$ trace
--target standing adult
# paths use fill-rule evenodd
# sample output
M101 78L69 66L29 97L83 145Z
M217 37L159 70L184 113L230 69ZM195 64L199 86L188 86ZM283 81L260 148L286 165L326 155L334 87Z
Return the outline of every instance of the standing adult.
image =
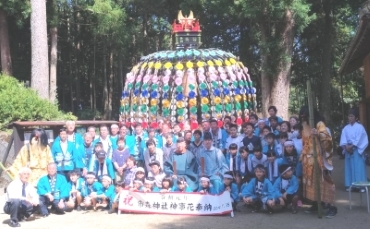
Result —
M82 137L79 133L75 133L75 121L66 121L66 130L68 138L68 141L74 143L76 150L80 151L83 150L83 142L84 142Z
M212 145L213 141L212 136L208 131L204 135L204 147L200 148L197 156L197 160L199 165L199 176L207 176L210 180L216 192L220 194L221 190L222 181L224 173L228 171L228 166L224 156L220 149L217 148Z
M320 115L316 110L314 113L314 123L316 128L311 128L309 121L309 111L307 107L302 107L299 115L302 126L301 135L302 137L303 147L300 158L302 162L303 172L302 182L303 184L303 197L309 200L313 201L313 205L305 212L312 212L317 210L317 201L315 185L316 181L316 177L314 173L314 160L313 153L314 149L313 146L312 135L315 135L317 158L319 168L317 172L319 173L319 181L317 181L320 186L321 201L328 205L328 210L326 214L326 218L333 218L337 213L337 209L334 205L335 189L335 185L331 176L331 172L333 168L332 161L333 152L332 151L332 139Z
M100 137L96 135L96 130L95 126L89 126L87 129L87 133L89 133L92 137L93 141L94 141L98 138Z
M6 201L4 208L4 212L10 215L11 220L8 224L12 227L20 227L19 221L23 220L24 217L28 221L34 219L33 214L33 207L39 205L39 197L35 188L29 181L31 176L31 168L23 167L18 170L19 174L19 178L15 179L9 184L7 188L7 192L5 197Z
M159 161L160 163L160 167L163 168L163 153L162 149L157 148L154 140L149 139L146 143L147 148L145 152L144 153L145 168L148 173L150 170L150 166L149 164L154 161Z
M84 153L82 159L84 164L84 168L82 174L84 177L87 173L87 171L89 167L92 156L93 158L94 152L94 148L93 139L92 135L88 132L84 134Z
M169 155L169 159L165 161L164 166L164 171L167 176L171 176L174 180L175 184L178 177L184 177L189 187L194 191L198 189L198 164L195 155L186 149L186 144L184 138L179 137L177 143L177 147L175 151Z
M218 121L216 119L212 119L210 123L210 132L212 136L213 142L213 146L221 150L222 150L225 148L226 140L228 136L228 135L225 130L221 129L218 125Z
M368 137L366 132L363 126L357 122L358 114L356 110L353 108L349 111L348 120L349 124L344 128L342 132L340 141L340 145L343 149L343 152L345 156L345 186L347 187L347 191L349 191L349 186L354 182L362 182L367 181L366 167L365 160L364 152L368 145ZM359 192L365 192L365 189L361 188Z
M173 138L172 134L168 134L164 137L166 138L166 142L163 146L162 151L163 149L163 161L165 161L169 159L170 154L176 150L177 148L177 147L176 143L173 142Z
M279 123L283 122L283 119L282 118L277 116L277 110L276 106L271 106L268 108L268 112L270 116L269 118L273 117L273 118L277 117L276 118L278 122Z
M52 162L54 162L53 156L50 148L48 144L48 137L44 130L45 129L35 129L31 132L29 143L23 146L17 156L10 168L8 170L11 175L16 176L18 175L21 168L26 167L30 168L32 172L29 178L29 183L35 186L37 185L37 182L40 177L47 174L47 165Z
M131 152L129 153L134 152L135 142L135 137L130 134L130 132L125 125L122 125L119 130L119 138L121 138L125 139L126 146L129 150Z
M110 133L111 133L109 137L110 137L111 142L117 142L119 134L119 126L116 124L112 124L110 128Z
M113 150L117 148L117 146L116 142L112 142L109 136L109 134L108 127L105 125L101 125L100 128L100 134L99 138L94 141L94 143L100 142L103 144L103 148L107 155L107 158L111 159L112 158L112 154Z

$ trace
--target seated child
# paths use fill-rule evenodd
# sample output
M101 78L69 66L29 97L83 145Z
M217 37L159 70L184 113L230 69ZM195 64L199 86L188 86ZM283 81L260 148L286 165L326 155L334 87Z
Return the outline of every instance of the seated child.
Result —
M300 161L299 162L300 157L300 153L298 153L294 146L294 145L293 141L289 140L286 140L284 144L284 153L281 161L281 165L288 165L292 167L293 172L298 179L301 177L302 177L302 165Z
M135 178L135 175L137 171L136 162L135 158L132 156L127 157L126 166L124 174L124 180L123 178L124 184L124 188L129 188Z
M234 184L234 179L231 173L232 172L226 172L223 177L223 184L221 187L221 193L225 191L229 191L230 193L231 200L232 204L234 210L236 210L236 206L239 201L240 201L239 194L238 186L235 182Z
M133 185L130 189L130 191L142 191L143 189L143 183L141 179L136 178L136 179L133 180Z
M158 192L160 191L158 187L155 186L155 182L154 179L152 179L148 178L150 179L145 179L144 186L142 189L142 192Z
M297 203L299 199L298 193L299 185L298 181L296 177L293 173L292 167L288 165L283 165L278 168L282 176L278 177L274 184L275 192L275 203L285 207L289 204L291 203L292 205L292 213L295 214L297 213Z
M165 177L164 177L162 181L162 186L161 184L162 188L160 190L161 193L171 192L172 190L173 185L173 181L171 177L167 176Z
M236 182L240 188L241 190L243 186L243 185L247 184L250 180L253 175L250 174L248 167L249 156L249 152L247 148L243 146L239 150L239 155L240 159L238 161L239 163L238 168L239 174L236 178Z
M115 178L115 174L112 162L109 158L106 158L106 152L103 150L101 150L96 153L96 158L94 163L92 172L96 172L95 173L99 181L101 181L102 176L107 174L107 175L113 179Z
M187 185L186 180L184 177L178 177L177 180L176 184L178 185L174 185L173 190L173 192L185 192L189 193L192 192L191 188Z
M267 206L268 211L271 215L273 212L273 208L275 201L274 202L275 193L274 188L270 181L265 178L266 172L266 168L262 165L257 165L254 169L255 174L256 178L253 178L243 189L241 193L244 201L247 205L251 205L255 207L253 212L258 212L261 208Z
M123 181L118 181L120 182L116 182L115 187L115 196L112 202L112 204L111 208L108 212L108 214L110 214L117 213L118 209L119 201L121 193L123 190L124 185Z
M160 190L162 187L162 181L163 179L166 175L163 171L160 165L160 162L158 161L154 161L149 164L150 168L150 171L148 173L148 178L153 178L153 179L155 182L155 186L159 188Z
M95 210L98 208L96 207L101 207L105 208L110 207L113 202L113 201L115 194L115 188L113 184L112 183L112 179L107 175L103 175L101 179L101 182L103 187L101 190L101 192L97 192L96 195L93 195L91 196L93 204L93 209Z
M140 180L142 184L140 185L143 185L145 181L145 173L144 168L140 167L139 166L136 170L135 175L133 181L138 180ZM132 182L129 187L132 188L130 187L134 187L134 185Z
M275 158L277 157L275 149L275 135L272 133L270 133L266 135L266 139L268 146L267 151L264 153L267 155L268 163L268 177L272 184L279 175L278 170L278 160Z
M80 177L80 170L74 170L69 172L69 176L70 180L68 183L68 190L70 190L69 198L67 203L66 204L68 209L72 210L73 209L77 206L76 210L79 211L81 210L80 203L81 205L82 199L81 190L84 183L84 179Z
M128 158L130 155L129 149L127 148L126 147L124 138L118 138L117 141L118 148L114 150L113 151L112 158L112 162L116 172L116 182L124 179L124 172L127 166L126 162Z
M200 184L199 187L198 192L204 194L210 194L214 195L218 194L216 190L213 187L211 183L209 178L207 176L203 176L198 180L200 180Z
M266 155L262 153L260 146L255 146L253 149L253 156L249 158L248 163L248 167L250 174L254 177L255 174L253 174L254 170L255 169L257 165L263 165L267 171L269 161L268 160Z
M96 194L101 192L103 188L102 184L96 181L96 177L94 172L88 172L86 176L85 181L82 185L81 190L83 201L80 205L81 207L85 207L87 208L93 205L92 204L91 196L95 196Z

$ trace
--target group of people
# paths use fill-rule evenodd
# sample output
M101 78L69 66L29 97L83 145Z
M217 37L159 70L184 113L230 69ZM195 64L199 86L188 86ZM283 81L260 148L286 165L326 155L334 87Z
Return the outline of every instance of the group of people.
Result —
M255 213L265 208L271 214L275 205L290 207L293 214L297 213L297 208L303 200L309 200L313 206L305 211L310 212L317 210L315 182L320 185L323 205L327 210L326 217L331 218L337 214L337 209L334 205L335 184L331 178L333 146L330 130L325 126L323 118L315 111L313 129L310 125L308 108L302 107L298 117L291 117L287 122L278 117L276 107L272 106L267 110L270 116L266 119L259 119L256 114L251 114L248 121L238 126L232 117L225 116L222 121L212 119L203 121L200 129L192 130L188 127L160 122L157 128L144 129L140 122L131 127L114 125L109 128L104 125L100 126L98 135L94 126L88 127L84 137L75 132L75 122L68 121L65 128L60 129L59 134L50 149L45 131L37 128L31 135L30 142L21 149L9 171L13 174L19 174L19 179L14 180L7 188L7 201L3 211L11 215L10 226L19 226L19 221L32 219L35 206L38 206L39 213L45 218L49 215L49 205L58 215L74 209L78 211L84 208L107 209L109 213L117 212L119 196L123 189L141 192L195 192L216 195L229 190L233 209L241 201L252 207ZM340 144L345 155L345 183L348 188L353 182L366 180L366 170L363 153L368 144L365 129L357 121L358 114L352 109L348 117L350 123L344 128ZM316 149L320 180L316 181L314 174L314 153Z

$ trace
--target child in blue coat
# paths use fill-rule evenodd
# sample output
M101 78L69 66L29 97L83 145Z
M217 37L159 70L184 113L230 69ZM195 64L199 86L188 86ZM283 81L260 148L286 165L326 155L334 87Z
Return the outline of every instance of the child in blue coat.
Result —
M80 170L74 170L69 172L69 180L68 185L69 195L69 199L67 203L67 207L71 210L75 208L76 206L76 210L79 211L81 210L80 204L82 203L82 193L81 195L82 188L84 181L84 179L80 177L81 173Z
M271 215L273 212L273 207L275 203L274 199L275 195L274 187L271 183L266 177L266 170L264 166L259 164L255 168L254 170L256 178L254 178L249 182L247 186L244 187L241 193L244 201L247 205L251 205L255 208L253 212L259 212L262 207L267 206L268 211Z
M190 193L192 192L191 188L187 185L186 179L183 177L178 177L176 183L173 188L173 192L183 192Z
M85 180L82 184L81 191L82 199L82 203L79 205L82 207L87 207L85 208L92 206L91 196L95 196L98 193L102 193L103 186L102 185L102 184L96 181L96 177L94 172L88 172L86 176L85 175Z
M111 208L108 212L108 214L117 213L119 205L119 202L121 194L124 189L124 181L118 181L120 182L116 182L115 187L115 196L113 201L112 204Z
M115 174L113 165L112 161L108 158L106 158L106 152L103 150L101 150L96 153L96 158L93 164L92 170L90 171L94 172L100 182L103 175L107 175L113 179L115 178Z
M115 195L115 188L113 184L112 183L112 179L107 175L103 175L101 179L102 186L103 186L102 190L94 195L91 196L94 210L96 210L99 206L101 207L110 209L111 205L113 202Z
M223 183L221 187L221 192L228 191L230 192L230 195L233 209L236 210L236 206L239 201L240 201L239 194L238 185L234 182L234 178L231 172L226 172L223 177Z
M289 204L291 203L292 205L292 213L295 214L297 213L297 203L299 199L298 191L299 187L299 185L297 177L293 174L293 170L291 166L287 165L283 165L279 167L279 168L281 175L275 182L274 184L275 192L275 203L281 205L285 207Z
M202 194L210 194L215 195L219 194L213 187L210 180L207 176L203 176L198 180L200 180L200 184L199 187L198 192Z
M300 152L297 152L297 151L294 146L294 142L292 140L288 140L284 142L284 152L283 156L281 160L281 165L287 165L291 166L295 175L298 179L302 177L302 163L299 161L300 157Z
M155 181L154 178L150 177L151 178L145 179L144 184L144 186L142 190L140 191L145 192L158 192L160 191L158 187L155 185Z
M266 152L262 152L267 156L268 162L268 179L273 183L279 175L278 166L278 162L276 150L275 141L275 135L272 133L268 133L265 137L267 144L267 150Z

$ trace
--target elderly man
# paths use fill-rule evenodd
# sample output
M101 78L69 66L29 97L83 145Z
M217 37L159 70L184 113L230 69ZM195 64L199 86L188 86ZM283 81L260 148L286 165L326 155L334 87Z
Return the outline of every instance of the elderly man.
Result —
M184 177L188 185L192 191L196 191L198 188L198 164L196 158L193 153L187 150L186 147L185 139L179 136L177 143L177 147L175 151L169 155L168 159L164 164L164 171L167 176L171 176L174 180L175 184L178 177Z
M199 166L199 176L205 176L209 177L214 188L217 193L221 193L221 188L223 176L224 173L228 171L228 166L224 156L220 149L216 148L212 145L213 142L211 133L207 132L204 135L204 140L203 147L198 151L197 158Z
M47 217L49 214L48 210L48 206L51 205L55 209L57 214L64 214L66 207L65 202L69 195L68 184L66 179L64 175L57 174L57 165L54 163L50 163L47 167L48 175L41 177L37 185L37 190L39 197L40 202L39 207L40 212L43 217Z
M36 190L33 185L28 182L31 174L31 170L27 167L23 167L19 169L19 178L14 180L8 185L7 189L6 198L6 202L4 208L4 212L10 215L11 220L8 224L12 227L20 227L19 221L23 220L24 217L28 221L34 219L33 214L33 207L39 205L39 197Z
M88 132L84 134L84 153L82 158L84 165L83 174L81 175L85 176L87 173L87 172L92 155L94 155L94 148L93 139L92 135Z
M116 124L112 124L110 128L110 132L111 132L110 138L111 142L117 142L117 141L119 134L119 126Z
M112 154L113 150L117 148L117 146L116 141L112 142L109 136L109 134L108 127L105 125L101 125L100 128L100 137L93 142L95 143L100 142L103 144L103 148L104 150L107 154L107 158L111 159L112 158Z

